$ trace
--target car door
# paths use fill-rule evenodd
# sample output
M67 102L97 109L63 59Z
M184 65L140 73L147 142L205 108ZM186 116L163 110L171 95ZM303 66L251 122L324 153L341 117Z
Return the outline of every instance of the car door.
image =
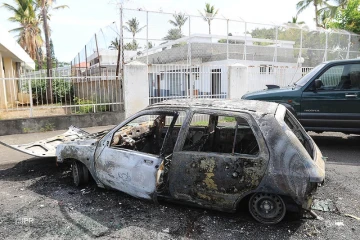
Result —
M163 160L161 152L166 141L170 126L177 117L176 112L168 112L164 111L158 112L147 112L145 111L117 127L111 132L100 142L101 146L96 152L95 158L95 169L97 176L102 183L107 186L121 191L138 198L151 199L156 196L156 175Z
M315 78L322 81L322 86L315 90L315 79L302 94L301 105L301 117L300 121L307 130L332 131L352 131L360 128L360 91L359 87L360 75L360 63L352 64L339 64L331 66L318 76Z
M210 114L205 114L195 113L188 121L184 123L186 127L179 135L184 137L178 142L173 154L169 172L169 190L171 197L177 200L185 201L206 207L221 210L233 210L236 205L237 200L244 194L256 188L260 182L265 172L268 160L268 153L258 128L250 116L244 114L236 115L229 115L215 111ZM200 127L204 127L202 131Z

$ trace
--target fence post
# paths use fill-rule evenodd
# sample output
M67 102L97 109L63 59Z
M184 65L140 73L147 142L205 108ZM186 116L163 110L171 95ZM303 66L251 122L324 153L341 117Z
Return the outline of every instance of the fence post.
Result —
M146 11L146 62L148 66L149 64L148 52L149 46L148 36L149 30L148 32L149 28L148 15L148 11Z
M228 67L228 98L231 99L240 99L248 90L248 70L247 66L240 64L234 64L229 66Z
M325 51L323 61L327 61L327 56L328 42L328 32L325 32L326 42L325 47Z
M302 63L301 59L302 57L302 52L303 38L303 28L301 27L300 42L300 43L299 58L297 62L299 64L300 61Z
M97 35L95 33L95 37L96 47L98 59L99 69L99 75L101 78L101 65L99 51L97 39ZM80 62L79 65L80 67Z
M32 91L32 83L31 78L28 78L29 93L30 97L29 95L30 99L30 118L34 117L33 116L33 106Z
M247 51L246 47L247 41L247 22L245 22L245 38L244 49L244 53L243 58L246 62L247 58L246 54L247 55L246 49Z
M347 52L346 59L349 59L350 57L349 52L350 54L351 40L351 33L349 33L349 37L348 42Z
M278 26L276 26L275 39L276 37L275 42L275 48L274 53L273 62L277 62L277 56L278 42Z
M126 118L148 106L149 104L149 91L148 70L148 66L145 64L140 62L134 61L124 66L124 77L123 82L124 96L125 116Z
M227 19L227 61L229 58L229 19Z

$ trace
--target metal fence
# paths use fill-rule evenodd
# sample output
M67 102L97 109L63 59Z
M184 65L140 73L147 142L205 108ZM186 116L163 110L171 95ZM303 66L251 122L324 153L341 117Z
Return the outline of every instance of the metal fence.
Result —
M170 99L183 98L227 98L228 96L227 92L228 88L227 67L225 66L183 65L150 65L149 68L148 78L149 82L149 88L150 104Z
M108 111L117 111L122 109L123 102L122 89L122 83L121 79L115 75L115 71L107 69L103 69L99 75L92 75L76 70L70 68L61 70L55 68L52 73L52 77L46 77L46 72L41 71L22 73L16 78L0 78L0 83L5 92L1 93L0 106L0 119L22 118L42 116L77 114Z
M149 66L149 104L171 99L188 98L229 98L229 86L228 65L187 65L185 64L171 65L158 64ZM262 65L264 66L249 66L247 69L247 84L244 84L245 92L255 91L265 89L267 85L277 85L281 87L287 86L292 84L309 72L313 68L305 67L300 68L283 66L281 67Z
M356 34L342 30L311 29L307 26L287 23L281 24L268 24L256 23L222 17L210 18L210 27L204 17L184 13L185 23L180 27L175 27L169 22L174 19L174 13L157 12L140 9L129 9L121 8L120 13L120 22L115 21L97 32L79 53L75 55L72 64L73 68L85 67L90 68L116 68L118 63L122 64L136 60L148 64L182 64L195 65L206 63L216 65L218 61L233 59L241 61L246 65L259 65L265 62L275 65L282 65L306 67L314 67L323 61L354 58L360 57L360 36ZM135 20L138 24L138 31L130 31L129 23Z

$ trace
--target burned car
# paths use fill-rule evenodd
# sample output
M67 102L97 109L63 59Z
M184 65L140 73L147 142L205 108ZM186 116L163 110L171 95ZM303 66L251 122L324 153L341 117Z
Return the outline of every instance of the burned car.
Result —
M325 165L321 152L293 115L282 104L243 100L224 100L202 99L200 100L170 100L152 105L134 115L109 131L92 134L73 128L67 134L33 144L13 147L42 155L41 150L57 156L57 162L72 161L72 172L75 185L79 186L88 183L90 175L99 187L115 189L136 197L156 201L160 198L222 211L235 212L242 200L247 199L250 213L257 221L268 224L278 223L283 219L288 209L310 209L312 196L319 184L323 183L325 176ZM49 149L45 150L48 146L57 148ZM60 140L68 137L66 141Z

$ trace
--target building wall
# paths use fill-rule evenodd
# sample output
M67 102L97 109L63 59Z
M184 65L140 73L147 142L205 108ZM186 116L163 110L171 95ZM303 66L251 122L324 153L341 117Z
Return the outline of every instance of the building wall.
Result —
M2 79L0 82L0 108L5 108L6 106L6 100L5 87L3 86L6 86L5 80L3 78L5 77L3 62L3 58L1 52L0 53L0 79Z
M5 93L2 94L3 96L1 103L1 107L10 108L15 107L18 93L18 83L16 79L14 79L16 76L16 63L12 59L8 57L4 57L3 60L4 75L5 79L3 79L2 87L0 84L0 91Z

